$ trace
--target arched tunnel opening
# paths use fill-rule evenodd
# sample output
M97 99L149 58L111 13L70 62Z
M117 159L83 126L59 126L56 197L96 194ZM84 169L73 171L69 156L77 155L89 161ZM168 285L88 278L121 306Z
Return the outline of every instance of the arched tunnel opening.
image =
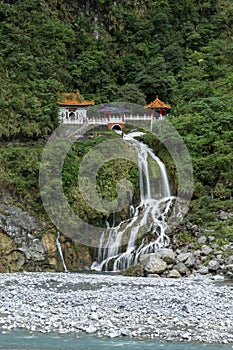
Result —
M122 131L122 129L120 125L118 124L116 124L112 126L112 130Z

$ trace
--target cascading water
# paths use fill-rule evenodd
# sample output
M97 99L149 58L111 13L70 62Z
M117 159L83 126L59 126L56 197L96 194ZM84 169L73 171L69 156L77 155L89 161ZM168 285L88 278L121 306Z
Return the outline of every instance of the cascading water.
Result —
M56 244L59 254L61 258L64 270L64 272L68 273L66 272L68 272L65 262L61 246L60 241L60 233L58 230L56 240Z
M100 238L97 261L93 263L91 268L98 271L105 270L105 271L112 270L114 271L123 270L138 262L140 257L145 254L150 253L169 244L169 238L165 233L167 228L166 219L173 203L174 197L171 196L166 170L163 163L153 152L147 145L135 139L135 137L144 135L142 133L131 133L122 137L133 144L138 155L139 176L140 186L140 203L136 208L130 207L130 219L121 222L118 226L110 227L104 230ZM160 199L152 199L150 176L149 159L153 160L158 165L161 177L161 182ZM122 253L122 248L125 244L127 241L126 250ZM138 242L141 237L142 239L140 245ZM148 242L148 234L150 237L150 242Z

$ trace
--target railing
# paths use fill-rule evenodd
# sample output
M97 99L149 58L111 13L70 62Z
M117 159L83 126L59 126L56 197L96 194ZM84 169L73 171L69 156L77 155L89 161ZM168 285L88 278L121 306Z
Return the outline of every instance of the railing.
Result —
M79 124L81 125L86 123L91 124L98 124L103 125L103 124L107 125L109 121L103 118L91 118L79 119L67 118L63 118L65 119L61 120L61 123L66 124Z
M114 116L110 116L108 120L108 122L112 123L116 122L117 123L124 123L124 117L120 116L116 116L112 115Z
M90 117L85 119L87 120L83 122L85 123L86 121L86 123L91 124L101 124L106 125L108 124L108 120L105 118L100 118Z
M151 116L145 115L147 114L141 115L137 114L139 115L135 115L125 116L125 120L150 120L154 118Z
M86 124L84 123L90 124L107 125L110 123L119 123L124 124L126 121L139 120L151 121L162 120L164 119L164 116L160 116L158 119L154 119L153 116L149 116L145 114L141 115L137 114L139 115L118 116L111 116L108 118L88 117L82 119L66 118L61 119L61 123L66 124Z

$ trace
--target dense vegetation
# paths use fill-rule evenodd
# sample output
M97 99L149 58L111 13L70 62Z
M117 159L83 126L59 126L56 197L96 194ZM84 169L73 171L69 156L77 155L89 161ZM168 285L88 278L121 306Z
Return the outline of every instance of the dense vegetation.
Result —
M40 210L40 201L38 192L33 190L37 185L39 160L43 149L43 140L46 140L57 125L57 92L79 90L88 99L94 99L96 103L115 101L126 101L142 104L152 101L158 93L160 99L172 104L171 121L184 139L192 157L195 177L195 187L194 198L209 198L229 201L232 197L233 125L233 4L231 0L201 0L197 1L183 0L91 0L87 1L41 0L8 1L3 0L0 4L0 138L1 144L0 165L0 173L2 181L20 196L33 202L36 209ZM87 141L86 147L90 148L91 142ZM67 192L72 191L68 185Z

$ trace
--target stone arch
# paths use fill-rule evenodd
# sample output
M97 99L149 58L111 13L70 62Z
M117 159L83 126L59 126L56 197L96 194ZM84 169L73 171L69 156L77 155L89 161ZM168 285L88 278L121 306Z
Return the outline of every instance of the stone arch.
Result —
M112 125L111 129L113 130L117 130L122 131L122 128L120 124L116 124Z

